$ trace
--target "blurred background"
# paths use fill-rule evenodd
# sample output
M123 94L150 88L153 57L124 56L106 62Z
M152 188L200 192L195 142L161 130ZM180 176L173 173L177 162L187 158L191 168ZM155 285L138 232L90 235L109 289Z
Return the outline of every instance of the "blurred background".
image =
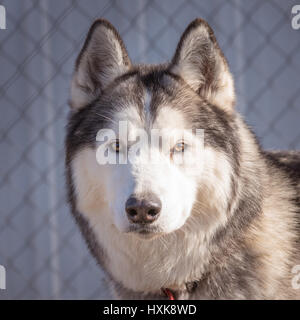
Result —
M68 105L69 85L74 63L89 27L95 18L104 17L116 26L124 40L133 62L159 63L171 58L180 36L189 22L198 16L206 19L215 31L218 40L228 60L235 78L238 101L237 108L256 132L263 146L270 149L299 149L300 145L300 30L293 30L291 8L298 2L290 0L254 0L250 1L234 0L192 0L119 0L115 1L101 0L6 0L0 0L0 4L6 7L6 30L0 30L0 257L0 265L5 266L7 274L7 290L0 290L0 299L101 299L110 297L102 273L89 253L71 216L66 201L64 183L64 137Z

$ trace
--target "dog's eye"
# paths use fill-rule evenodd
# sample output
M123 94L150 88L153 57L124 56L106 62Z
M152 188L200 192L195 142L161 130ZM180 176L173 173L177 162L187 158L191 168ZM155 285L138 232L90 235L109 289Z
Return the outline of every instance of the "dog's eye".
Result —
M117 141L112 141L114 142L110 143L110 147L114 152L119 153L120 149L120 145L119 140L115 140Z
M177 142L173 148L173 152L176 153L183 153L185 149L185 145L183 141L179 141L181 142Z

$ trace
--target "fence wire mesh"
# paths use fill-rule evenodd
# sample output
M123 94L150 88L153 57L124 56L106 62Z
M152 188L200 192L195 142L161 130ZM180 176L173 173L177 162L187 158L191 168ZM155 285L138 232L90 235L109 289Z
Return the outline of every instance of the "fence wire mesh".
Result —
M189 22L198 16L206 19L215 31L218 40L228 60L235 79L238 101L237 108L254 128L264 147L286 149L300 147L300 128L299 124L300 102L300 32L291 28L291 10L296 1L267 0L240 1L154 0L115 1L43 0L9 0L0 2L6 9L7 30L0 30L0 103L1 107L0 124L1 165L0 198L1 203L0 224L0 265L5 266L7 274L7 290L0 290L0 299L77 299L81 298L100 299L109 297L103 274L89 254L67 207L64 186L64 130L68 108L69 85L74 63L88 29L94 19L103 17L109 20L116 26L124 40L133 62L159 63L171 58L181 34Z

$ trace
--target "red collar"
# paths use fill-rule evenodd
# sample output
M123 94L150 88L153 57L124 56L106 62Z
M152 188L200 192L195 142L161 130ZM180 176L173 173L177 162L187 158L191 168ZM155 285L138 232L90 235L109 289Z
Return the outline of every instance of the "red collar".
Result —
M162 288L163 293L165 294L169 301L170 300L176 300L174 296L174 295L170 289L166 288Z

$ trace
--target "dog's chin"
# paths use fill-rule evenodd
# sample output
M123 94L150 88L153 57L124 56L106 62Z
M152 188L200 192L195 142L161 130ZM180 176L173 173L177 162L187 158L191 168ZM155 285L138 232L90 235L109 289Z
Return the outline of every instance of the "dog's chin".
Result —
M134 236L141 239L150 240L157 238L165 234L162 229L158 227L154 227L145 225L130 225L126 231L127 234Z

